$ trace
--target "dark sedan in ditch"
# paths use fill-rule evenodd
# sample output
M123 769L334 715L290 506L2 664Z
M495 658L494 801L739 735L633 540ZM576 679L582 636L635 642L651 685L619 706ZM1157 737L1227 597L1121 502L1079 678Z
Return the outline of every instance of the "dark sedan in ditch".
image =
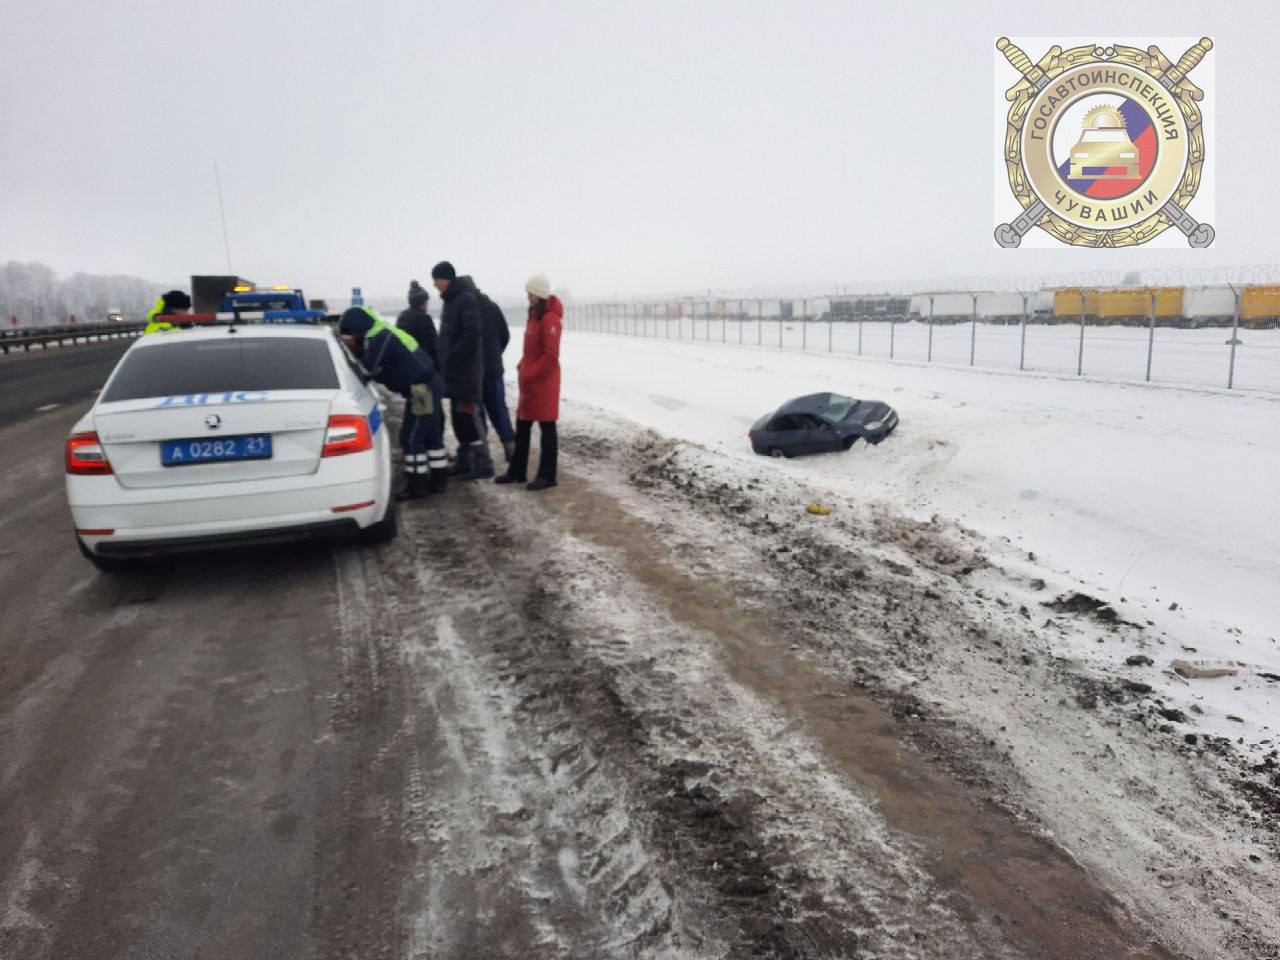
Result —
M859 439L874 445L879 443L898 426L898 415L891 407L880 401L856 399L834 393L818 393L793 399L758 419L748 434L755 454L783 457L847 450Z

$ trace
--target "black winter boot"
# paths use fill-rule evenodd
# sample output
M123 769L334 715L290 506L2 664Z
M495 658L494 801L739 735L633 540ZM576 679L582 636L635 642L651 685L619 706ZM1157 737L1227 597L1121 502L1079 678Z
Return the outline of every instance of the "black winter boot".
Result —
M426 487L426 493L430 495L444 494L447 490L450 472L447 468L430 469Z
M467 481L492 478L495 473L492 458L489 452L486 442L482 440L472 444L469 451L471 469L457 476L460 481Z
M456 457L452 469L452 473L457 476L470 472L472 468L472 456L470 445L459 445L456 452Z
M557 478L558 456L558 431L556 422L545 422L540 425L541 439L541 450L538 469L535 480L542 480L546 482L546 486L555 486Z
M430 492L428 488L428 477L423 474L407 474L407 482L404 488L397 495L397 501L410 501L423 498Z
M506 472L494 481L501 484L520 483L526 483L529 454L531 431L531 422L522 420L518 420L512 452L508 457L508 466Z
M525 486L527 490L535 492L557 486L556 480L550 480L544 477L539 476Z

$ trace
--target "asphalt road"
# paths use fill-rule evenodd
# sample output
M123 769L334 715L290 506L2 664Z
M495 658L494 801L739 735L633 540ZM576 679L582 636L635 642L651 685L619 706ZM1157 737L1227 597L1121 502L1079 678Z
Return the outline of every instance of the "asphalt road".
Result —
M99 575L76 551L63 487L62 441L130 343L113 341L11 356L0 364L0 620L0 958L114 958L327 958L349 925L362 944L339 955L375 957L400 934L388 924L383 903L358 900L359 908L341 907L353 887L375 892L399 889L403 858L386 854L372 864L348 853L370 847L380 824L353 813L344 795L375 807L401 799L381 797L366 777L367 758L353 751L354 736L335 731L332 705L350 691L333 614L336 599L335 551L330 546L300 546L189 557L118 576Z
M99 341L0 356L0 427L12 425L32 416L40 408L55 404L60 408L78 405L82 408L92 402L93 391L101 387L119 359L134 341L125 339Z
M0 364L0 438L7 450L0 469L0 745L0 958L309 957L318 832L326 810L338 808L341 746L324 740L328 719L323 698L338 688L333 625L327 615L335 577L329 548L244 552L185 560L119 577L100 576L75 550L63 492L62 440L127 345L112 342L12 358Z

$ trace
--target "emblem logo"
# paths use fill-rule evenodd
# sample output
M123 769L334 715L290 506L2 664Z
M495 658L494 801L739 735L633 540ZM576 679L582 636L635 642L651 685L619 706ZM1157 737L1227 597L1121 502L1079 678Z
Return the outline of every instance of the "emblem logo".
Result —
M1147 47L1084 45L1065 49L1054 44L1037 63L1007 38L998 39L995 47L1021 78L1004 93L1010 104L1003 139L1003 160L1010 190L1023 209L1020 215L995 229L995 240L1003 248L1016 248L1036 226L1062 243L1080 247L1111 248L1145 244L1170 227L1178 227L1193 248L1209 247L1216 236L1212 225L1198 221L1187 209L1200 190L1205 154L1204 120L1199 106L1206 94L1186 77L1214 46L1208 37L1191 45L1175 64L1155 44Z
M221 419L219 415L215 414L211 414L205 417L205 425L211 430L220 428L221 423Z

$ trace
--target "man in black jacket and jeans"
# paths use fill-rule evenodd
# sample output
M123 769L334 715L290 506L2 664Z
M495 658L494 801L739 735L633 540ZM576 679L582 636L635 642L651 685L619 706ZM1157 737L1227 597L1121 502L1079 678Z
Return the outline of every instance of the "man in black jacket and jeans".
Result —
M432 268L432 279L443 300L438 347L447 396L450 400L451 421L458 444L454 473L461 481L494 477L494 466L488 449L483 401L484 348L481 309L475 286L469 276L458 277L451 263L443 261Z
M483 391L482 395L483 405L489 421L500 438L508 464L514 452L515 434L505 398L504 367L502 357L510 339L509 327L501 308L481 291L477 291L481 313L484 354Z
M434 365L439 369L438 336L435 325L426 307L430 294L415 280L411 280L408 296L409 307L398 315L396 326L410 334L431 359Z

